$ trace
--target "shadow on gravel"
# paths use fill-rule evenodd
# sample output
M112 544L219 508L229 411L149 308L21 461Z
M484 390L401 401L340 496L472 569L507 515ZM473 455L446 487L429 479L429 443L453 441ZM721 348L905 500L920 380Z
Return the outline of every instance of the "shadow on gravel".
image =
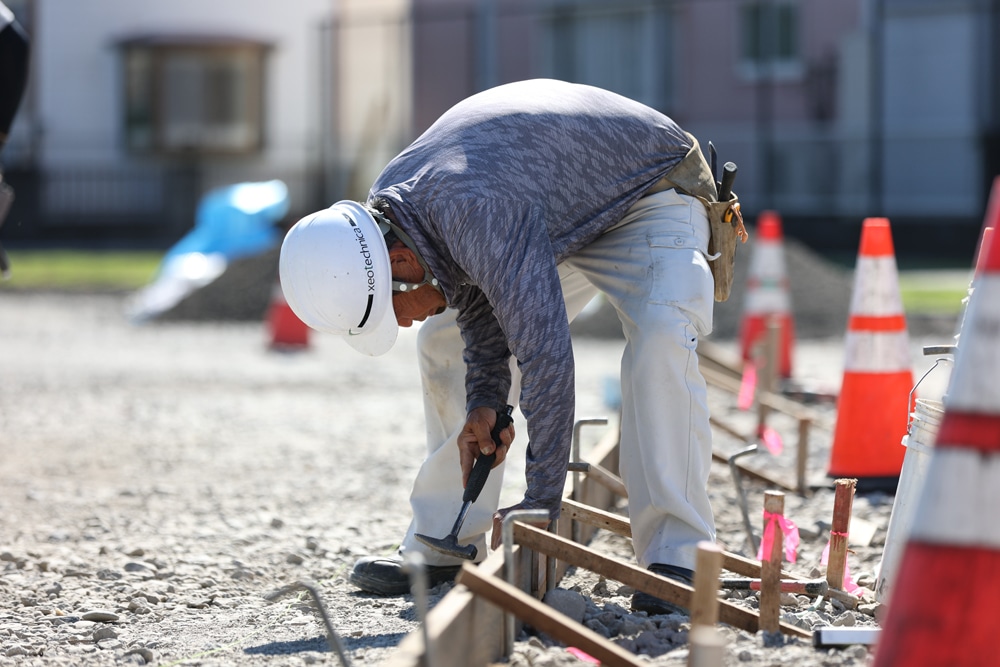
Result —
M325 636L321 635L314 638L301 640L272 642L266 644L245 648L244 653L255 655L284 655L308 651L313 652L329 652L329 645Z
M272 642L244 649L244 653L254 655L285 655L303 652L329 652L329 645L325 636L321 635L310 639ZM384 648L398 646L406 636L406 632L384 633L362 637L340 638L344 650L349 653L363 648Z

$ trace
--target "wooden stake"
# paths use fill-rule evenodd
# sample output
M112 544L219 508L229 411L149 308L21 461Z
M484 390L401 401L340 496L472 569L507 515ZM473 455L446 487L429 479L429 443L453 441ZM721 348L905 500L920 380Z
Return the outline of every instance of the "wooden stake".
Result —
M807 477L807 466L809 443L809 433L811 426L811 421L808 419L800 419L798 426L798 440L796 454L796 481L797 491L799 495L804 497L808 494Z
M827 581L831 589L843 590L848 542L848 534L852 510L853 500L857 479L838 479L835 483L835 496L827 570Z
M723 667L725 654L725 639L721 632L715 626L692 626L689 635L689 644L688 667Z
M718 605L719 576L722 559L722 549L715 542L703 541L698 543L697 548L696 565L694 575L694 592L691 608L691 627L706 626L714 627L718 620Z
M768 524L774 521L773 532L773 539L770 553L763 553L762 565L760 605L760 630L767 632L775 632L779 631L780 615L780 590L781 568L784 537L781 525L767 516L772 515L783 516L784 508L784 493L775 491L766 491L764 501L764 531L768 531Z
M502 609L510 612L535 628L570 646L576 646L606 665L630 667L638 667L644 663L636 656L584 626L561 614L531 596L499 579L482 574L474 566L464 564L456 579L457 583L464 585L474 593L488 600Z

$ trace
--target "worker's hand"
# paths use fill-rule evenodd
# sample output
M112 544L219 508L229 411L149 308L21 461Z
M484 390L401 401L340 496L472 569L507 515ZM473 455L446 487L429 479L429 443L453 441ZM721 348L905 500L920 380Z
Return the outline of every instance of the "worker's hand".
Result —
M504 460L515 435L512 424L500 432L500 438L503 446L497 448L491 437L491 432L496 423L497 415L495 410L484 407L479 407L471 411L457 441L459 449L460 462L464 489L476 459L481 455L488 455L496 451L496 459L492 467L496 467Z
M500 548L502 543L502 528L504 519L510 512L521 509L523 505L519 504L511 507L499 509L493 516L493 527L491 537L491 549L496 550ZM547 520L544 525L538 524L534 522L525 522L534 524L542 528L547 528L549 523Z

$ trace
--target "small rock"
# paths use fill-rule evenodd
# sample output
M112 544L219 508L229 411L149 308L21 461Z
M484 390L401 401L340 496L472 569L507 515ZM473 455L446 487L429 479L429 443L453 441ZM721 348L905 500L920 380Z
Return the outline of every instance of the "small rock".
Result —
M126 552L126 555L130 557L137 558L144 556L145 552L143 548L138 547Z
M103 622L114 622L119 620L119 616L112 611L104 609L93 609L95 610L88 611L81 615L81 617L84 621Z
M285 526L283 521L279 518L276 517L271 520L270 525L272 528L279 529Z
M126 572L135 573L148 573L152 571L148 566L144 564L139 562L132 561L125 564L124 569Z
M600 636L605 638L609 638L612 636L607 627L603 625L600 621L595 618L591 618L584 623L585 626Z
M784 646L785 642L785 637L780 631L774 632L760 631L762 646L766 648L775 648Z
M286 563L294 565L301 565L305 562L305 558L301 555L297 553L292 552L292 553L287 554L285 559Z
M556 588L547 592L543 598L543 602L549 606L572 619L578 623L582 623L586 609L586 600L581 594L563 589Z
M124 656L127 658L132 658L136 657L143 661L135 664L149 664L154 662L155 658L153 651L147 648L140 647L131 649L125 652Z
M594 595L604 597L608 597L610 593L606 578L604 576L600 576L597 583L591 588L591 595Z
M637 634L642 631L643 626L628 618L622 620L622 622L620 630L621 634L629 636Z
M103 625L96 628L92 634L94 641L99 641L110 639L115 639L118 637L118 633L113 626Z
M850 627L856 625L856 619L852 613L848 612L841 615L834 619L833 624L835 626L846 627Z
M95 576L99 579L107 581L122 579L122 574L115 570L107 568L103 568L98 570Z

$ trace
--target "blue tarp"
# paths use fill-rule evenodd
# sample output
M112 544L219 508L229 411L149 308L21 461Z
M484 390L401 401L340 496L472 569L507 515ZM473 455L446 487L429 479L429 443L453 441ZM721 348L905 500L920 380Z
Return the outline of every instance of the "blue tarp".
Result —
M167 252L163 260L164 266L173 258L187 253L220 254L228 261L257 254L270 248L280 241L280 234L276 224L287 214L289 207L287 186L279 179L263 182L241 183L216 189L206 194L198 204L194 228Z
M168 250L161 263L154 281L134 295L127 306L128 314L133 321L144 321L166 312L191 293L211 283L224 272L228 263L240 258L260 254L276 246L281 241L281 233L277 225L288 212L289 206L287 186L279 179L263 182L240 183L216 189L206 194L198 204L194 228Z

